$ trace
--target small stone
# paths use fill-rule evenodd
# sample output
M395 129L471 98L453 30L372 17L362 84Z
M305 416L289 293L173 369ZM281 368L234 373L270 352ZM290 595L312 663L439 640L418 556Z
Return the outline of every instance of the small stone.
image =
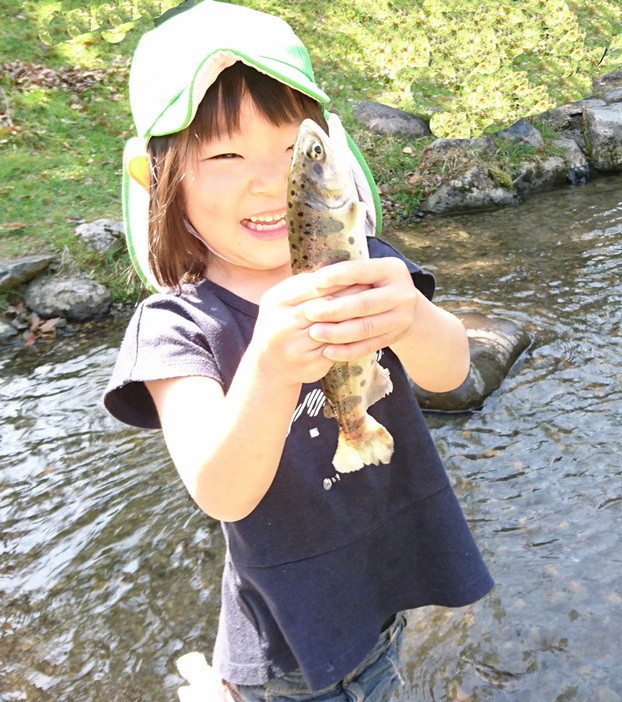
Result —
M492 154L496 152L497 148L495 141L489 134L482 137L474 139L452 139L440 138L435 140L428 148L440 153L446 153L449 149L454 148L466 151L473 150L480 152L485 151Z
M532 125L524 120L520 120L507 128L496 132L493 136L497 138L507 139L514 142L519 142L528 146L532 146L536 147L545 145L543 139L539 131Z
M352 113L355 120L370 130L381 135L395 134L415 138L431 134L429 124L421 118L393 107L369 101L355 106Z
M604 99L607 103L611 103L622 102L622 87L617 87L606 91L604 95Z
M125 230L122 222L109 219L100 219L89 223L80 224L75 230L75 234L82 240L88 242L98 253L104 253L122 243L125 235Z
M3 319L0 319L0 344L4 344L14 339L18 335L18 331L16 330L12 324Z

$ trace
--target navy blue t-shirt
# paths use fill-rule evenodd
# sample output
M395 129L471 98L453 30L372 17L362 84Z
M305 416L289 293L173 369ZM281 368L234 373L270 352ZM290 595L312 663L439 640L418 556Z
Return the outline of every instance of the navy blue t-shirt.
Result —
M380 364L389 369L394 391L367 410L394 436L395 448L390 465L366 466L358 472L338 475L332 465L338 437L338 422L323 415L324 397L320 383L303 385L274 482L254 512L238 522L222 524L226 545L221 611L213 663L222 678L239 685L256 685L300 667L311 690L320 690L340 680L357 667L375 645L384 619L399 611L432 604L453 607L469 604L486 594L494 585L468 528L398 357L388 347L380 353ZM104 401L108 410L121 421L140 427L159 428L158 414L143 381L195 375L215 378L227 393L239 362L250 341L259 307L205 279L178 292L151 296L140 305L128 327ZM381 239L369 238L370 257L396 256L406 261L416 286L431 300L435 280Z

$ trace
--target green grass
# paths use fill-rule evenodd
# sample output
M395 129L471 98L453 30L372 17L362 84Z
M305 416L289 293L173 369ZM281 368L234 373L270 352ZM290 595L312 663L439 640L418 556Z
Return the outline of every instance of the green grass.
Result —
M116 44L107 43L97 32L47 48L38 37L37 21L56 5L49 0L0 0L0 65L18 60L25 64L43 65L53 69L102 70L101 81L81 93L68 88L14 82L5 70L0 75L0 257L52 252L68 272L88 272L112 289L116 301L136 299L141 289L124 249L106 257L95 254L74 236L75 220L121 219L121 167L124 142L135 133L129 105L127 81L131 56L142 33L154 25L145 19ZM392 197L405 214L412 211L443 179L463 172L475 162L486 162L501 181L512 176L521 159L535 155L528 148L507 145L493 158L461 154L435 160L422 153L435 137L413 140L373 135L358 127L351 116L354 101L375 100L408 110L410 91L392 78L390 42L402 29L388 0L245 0L239 4L278 14L288 21L308 47L318 82L332 98L330 109L337 112L361 149L383 193ZM539 155L556 152L550 143L555 133L545 134L546 145Z

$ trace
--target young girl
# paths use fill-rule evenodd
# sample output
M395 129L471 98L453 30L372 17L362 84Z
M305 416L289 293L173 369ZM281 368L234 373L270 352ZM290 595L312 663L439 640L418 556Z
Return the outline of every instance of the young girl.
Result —
M315 83L306 49L282 20L241 7L207 0L146 34L136 50L130 80L130 97L139 137L127 144L124 173L124 210L129 250L138 271L152 288L161 291L140 304L127 330L105 398L106 408L120 420L141 427L162 428L172 459L193 499L209 516L221 520L226 542L221 611L213 663L230 700L387 701L395 688L404 610L431 604L456 607L474 602L489 591L493 584L470 534L404 372L429 391L446 391L458 386L468 373L469 355L466 334L458 319L430 303L435 280L372 234L381 210L369 170L351 142L353 169L362 201L368 204L370 259L344 262L292 277L286 225L286 189L292 150L301 121L309 117L328 130L322 105L329 100ZM392 463L338 476L331 463L337 442L338 422L324 417L320 380L335 361L351 360L379 351L380 363L390 370L394 390L369 410L395 439ZM340 130L339 121L331 117L330 130Z

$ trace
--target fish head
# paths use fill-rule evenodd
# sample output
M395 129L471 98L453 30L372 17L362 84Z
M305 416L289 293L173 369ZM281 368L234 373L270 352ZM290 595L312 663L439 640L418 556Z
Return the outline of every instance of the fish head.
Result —
M289 180L291 189L299 200L316 209L339 209L350 203L359 201L352 171L350 151L346 140L330 139L323 129L311 119L305 119L301 124L294 150Z

